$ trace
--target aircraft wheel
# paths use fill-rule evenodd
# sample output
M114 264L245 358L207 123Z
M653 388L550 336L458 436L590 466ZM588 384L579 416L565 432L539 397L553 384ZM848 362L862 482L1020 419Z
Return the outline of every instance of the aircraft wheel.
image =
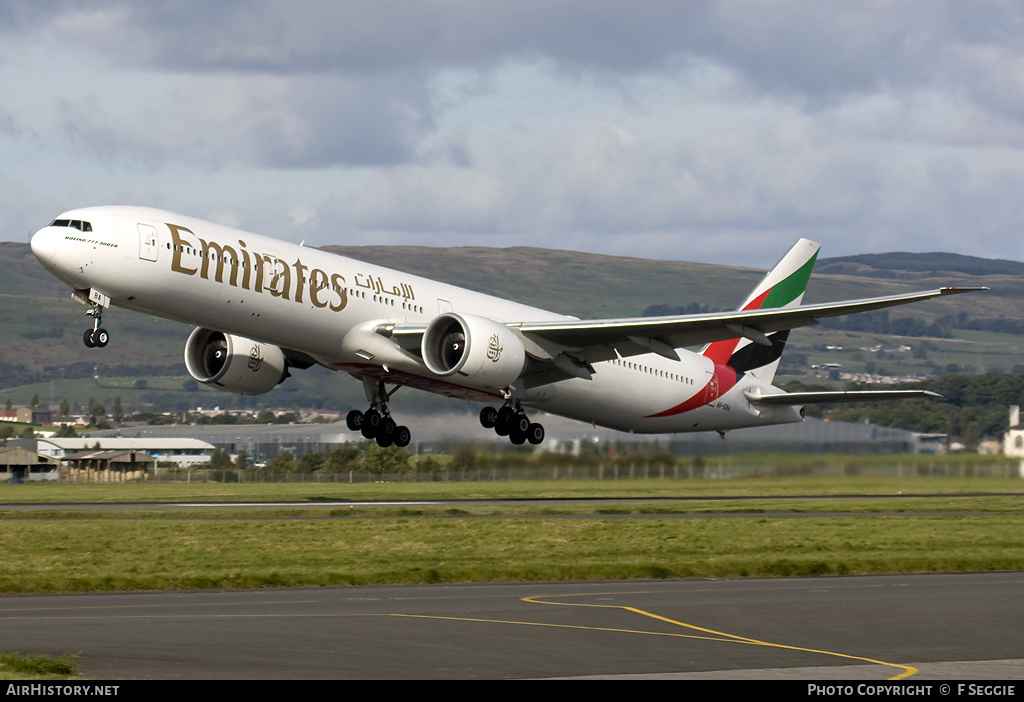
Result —
M491 429L496 426L498 419L498 411L493 407L486 407L481 410L480 417L480 423L484 428Z
M506 427L511 428L514 424L517 414L515 410L508 406L504 406L497 412L497 420L496 427Z
M509 438L512 444L517 445L521 445L525 443L527 439L526 434L515 430L510 433Z
M525 436L529 430L530 424L528 417L524 413L520 412L515 416L512 434L521 434Z
M361 428L361 432L365 439L373 439L377 435L382 419L381 413L373 409L369 409L363 415L363 423Z
M99 328L93 332L92 337L96 347L101 348L106 347L109 342L109 334L105 329Z
M359 431L363 424L364 413L357 410L351 410L346 416L346 423L349 429L353 431Z
M542 425L537 423L530 424L526 434L527 440L534 445L538 445L542 443L545 437L545 431Z
M411 441L411 432L406 426L399 426L395 428L394 436L394 445L403 448L409 445Z
M91 348L95 348L96 344L93 338L93 329L89 329L84 332L83 341L86 347Z
M395 422L390 416L382 416L377 427L375 438L379 446L384 447L391 446L395 440L395 434L397 427Z

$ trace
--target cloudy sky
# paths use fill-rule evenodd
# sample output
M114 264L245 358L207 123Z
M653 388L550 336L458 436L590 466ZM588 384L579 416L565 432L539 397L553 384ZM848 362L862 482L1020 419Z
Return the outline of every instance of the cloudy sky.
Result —
M1024 261L1024 28L1024 3L995 0L828 1L481 0L249 1L5 0L0 6L0 239L19 241L63 210L94 204L136 204L160 207L307 244L530 245L624 255L769 267L799 235L822 241L825 256L891 251L945 251Z

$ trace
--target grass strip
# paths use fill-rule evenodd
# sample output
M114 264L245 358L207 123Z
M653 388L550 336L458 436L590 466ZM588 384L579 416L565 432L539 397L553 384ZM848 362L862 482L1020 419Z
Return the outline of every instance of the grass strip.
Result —
M740 497L709 499L694 498L600 499L576 498L568 500L482 501L444 502L421 504L368 501L344 505L308 502L300 506L262 505L258 503L211 507L186 507L154 503L150 506L105 507L102 502L88 506L34 505L30 508L11 507L0 511L0 520L51 519L138 519L142 518L221 519L253 518L274 519L381 517L524 516L589 516L646 515L691 516L732 514L805 515L820 513L877 514L970 513L1024 513L1024 501L1017 495L995 493L982 495L880 496L789 496L773 498Z
M744 517L712 519L640 518L579 519L506 517L490 519L361 518L317 520L64 519L18 521L0 535L0 591L9 593L400 584L698 577L721 578L933 572L970 572L1024 569L1024 514L971 515L938 516L810 517L795 519Z
M654 478L650 479L523 481L350 483L159 483L75 484L41 481L18 485L0 483L0 503L194 502L199 501L318 501L341 500L365 501L414 500L534 499L708 497L769 497L791 495L880 495L891 494L1024 493L1024 480L1019 478L879 477L824 477L678 480Z
M20 680L24 681L39 680L59 680L77 678L80 674L76 657L70 655L66 655L55 658L39 654L25 655L21 654L0 652L0 680Z

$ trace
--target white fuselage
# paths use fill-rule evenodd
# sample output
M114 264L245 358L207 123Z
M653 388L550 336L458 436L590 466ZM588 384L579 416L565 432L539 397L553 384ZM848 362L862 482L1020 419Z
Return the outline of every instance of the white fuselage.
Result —
M75 289L99 291L118 306L303 352L326 367L460 397L481 400L501 398L499 393L433 375L416 354L403 351L388 338L373 331L383 324L426 324L440 313L472 314L505 323L565 320L569 317L395 270L164 211L132 207L92 207L63 213L57 220L89 222L91 232L68 226L45 226L31 239L34 253L48 270ZM779 391L747 374L722 393L708 390L719 386L714 362L697 353L679 349L680 362L653 353L594 364L593 379L572 378L524 391L519 398L524 404L555 414L620 430L653 433L717 430L800 421L800 413L792 407L752 407L743 394L743 390Z

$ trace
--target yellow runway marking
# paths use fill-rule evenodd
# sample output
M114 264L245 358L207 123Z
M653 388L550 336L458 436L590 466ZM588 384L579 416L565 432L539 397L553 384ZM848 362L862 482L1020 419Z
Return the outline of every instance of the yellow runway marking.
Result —
M620 609L691 630L702 632L709 636L697 636L676 634L675 636L732 642L818 654L876 664L904 670L889 680L899 680L909 677L917 673L919 669L906 665L886 662L865 657L783 644L773 643L718 631L670 619L666 617L628 606L572 603L558 602L540 599L540 596L522 598L525 602L558 606L606 608L611 609ZM654 632L632 632L659 635L667 635ZM572 597L567 595L562 597Z
M631 606L559 602L535 596L522 598L522 601L533 604L572 607L584 607L622 610L698 633L686 633L539 622L386 612L370 614L330 614L320 613L308 614L286 613L246 614L222 613L191 614L184 612L144 614L140 613L112 614L80 614L58 615L49 613L67 608L55 607L36 610L17 608L0 612L0 620L64 620L109 618L128 619L240 619L381 617L412 618L554 628L677 638L734 643L810 653L864 662L903 670L889 680L899 680L917 674L919 669L906 665L886 662L861 656L770 642L719 631L675 620ZM119 605L86 608L97 610L130 609L166 609L167 605ZM304 604L310 601L269 601L258 604ZM170 607L186 610L196 606L183 603ZM594 594L561 595L557 597L593 597Z

